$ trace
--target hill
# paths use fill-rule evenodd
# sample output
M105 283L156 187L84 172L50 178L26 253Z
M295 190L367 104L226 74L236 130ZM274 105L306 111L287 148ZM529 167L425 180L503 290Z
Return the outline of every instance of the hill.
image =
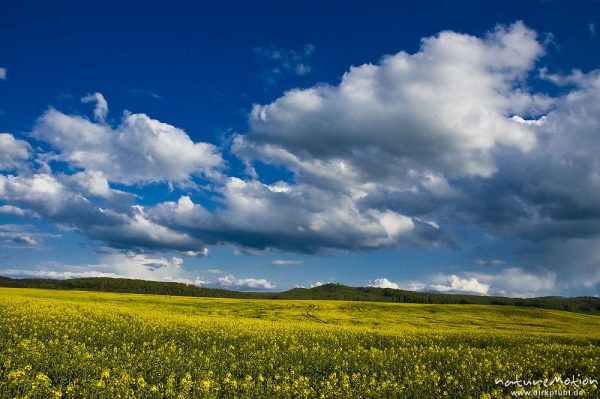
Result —
M20 288L36 288L114 292L201 297L255 299L335 300L408 303L445 304L470 304L516 306L561 310L579 312L600 313L600 298L592 297L560 297L514 298L508 297L418 292L388 288L366 287L353 287L340 284L327 284L312 288L296 288L281 292L246 292L214 288L209 288L173 282L163 282L129 279L98 277L68 279L64 280L46 279L14 279L0 276L0 286Z

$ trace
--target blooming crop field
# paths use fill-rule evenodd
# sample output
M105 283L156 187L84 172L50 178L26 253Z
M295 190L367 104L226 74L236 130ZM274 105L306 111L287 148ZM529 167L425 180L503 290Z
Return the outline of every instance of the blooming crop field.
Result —
M516 307L472 305L436 305L325 301L243 300L50 290L0 288L0 398L354 398L477 398L510 397L515 388L497 384L495 380L530 380L571 376L600 379L600 316ZM588 398L598 397L598 387L594 384L576 387ZM576 388L561 382L553 385L553 389Z

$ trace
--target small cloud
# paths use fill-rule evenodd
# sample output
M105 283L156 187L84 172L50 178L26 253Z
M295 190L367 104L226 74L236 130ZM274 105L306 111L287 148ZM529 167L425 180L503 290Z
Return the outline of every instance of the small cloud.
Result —
M596 27L595 23L589 23L588 25L588 29L591 35L591 36L595 37L597 33L596 28Z
M0 224L0 231L9 232L10 232L34 231L34 226L30 224Z
M419 282L410 282L406 287L407 290L412 291L422 291L426 288L426 284Z
M118 191L111 189L108 181L102 172L96 171L82 171L62 178L64 180L76 185L86 193L92 196L103 198L108 198L118 192Z
M199 251L185 251L184 254L185 255L189 257L204 257L209 256L209 248L205 247Z
M273 260L272 262L271 260L271 265L281 266L292 265L296 265L304 263L300 260Z
M188 274L182 267L183 259L176 257L169 259L162 257L151 256L129 252L130 253L111 253L101 256L99 263L82 265L71 265L54 262L49 262L40 265L35 269L8 269L0 270L0 275L11 276L62 279L85 277L108 277L117 278L140 279L152 281L175 282L200 286L209 283L200 276Z
M193 285L195 285L199 287L201 287L209 283L209 282L200 278L196 278L193 283Z
M126 277L113 273L109 273L96 271L78 272L63 271L43 270L8 269L0 270L0 275L8 276L23 277L39 278L64 279L90 277L108 277L115 278Z
M151 263L146 263L142 265L149 269L147 270L153 271L160 268L167 267L168 267L168 265L163 263L159 263L149 262Z
M11 243L17 246L32 247L36 247L40 245L39 242L34 239L31 235L25 234L19 234L11 238Z
M19 249L22 248L38 248L42 246L42 242L47 238L59 238L63 236L59 234L37 233L31 225L5 224L0 226L0 246Z
M277 75L288 74L293 74L298 76L302 76L311 72L312 68L305 60L315 52L315 46L311 44L307 44L299 51L289 49L277 48L270 46L258 46L253 49L254 55L258 58L263 60L269 65L269 69L265 73L265 80L271 84L275 83Z
M478 279L473 277L469 278L462 278L455 275L446 276L446 281L442 284L434 284L430 286L431 290L442 292L457 293L488 294L490 288L489 284L481 283Z
M240 289L263 289L268 290L276 288L275 284L263 278L258 279L256 278L237 278L231 274L224 277L218 278L218 285L225 287L234 287Z
M548 295L556 286L556 274L551 271L543 269L532 271L528 271L521 268L514 267L504 269L494 274L476 273L472 273L468 275L480 282L490 286L490 294L505 295L515 297L530 297L544 295Z
M4 205L0 206L0 215L7 215L23 217L34 217L36 218L40 216L36 214L36 213L30 210L11 205Z
M558 49L560 48L556 40L556 39L555 35L550 32L545 32L540 35L544 46L544 48L548 49L552 47L556 48L554 49Z
M398 284L393 282L388 279L384 277L380 278L378 278L373 281L369 281L369 286L373 287L382 288L387 288L398 289L400 288Z
M109 246L103 245L99 245L94 247L94 252L101 255L112 255L122 253L122 250L117 249ZM66 229L65 231L70 232L74 230ZM59 224L59 228L63 228L63 226Z
M315 288L323 285L332 283L331 279L330 281L327 282L317 281L311 284L310 283L310 288Z
M483 273L463 273L459 275L436 275L423 282L415 281L399 285L401 289L424 292L435 292L459 294L492 295L497 295L515 297L529 297L549 295L555 287L556 279L556 273L546 270L539 270L535 272L530 272L517 267L501 269L493 274ZM384 278L380 278L371 283L370 286L376 286L394 288L396 284ZM484 264L493 264L488 260L484 260Z
M97 93L89 94L81 98L81 102L86 103L94 102L96 103L94 111L94 118L99 122L105 122L108 112L108 105L106 100L101 93L95 92Z
M522 125L529 126L540 126L544 125L548 117L544 116L543 116L537 119L527 119L527 120L517 115L515 115L511 117L513 121Z
M201 272L215 274L219 274L223 272L219 269L214 269L214 268L212 269L205 269L201 270Z
M311 66L303 64L304 63L300 63L295 67L294 71L296 75L301 76L306 74L310 72L312 68L311 67Z
M153 92L148 90L138 89L133 89L129 92L136 94L145 95L158 100L158 99L162 99L162 96Z
M506 261L499 259L474 259L472 262L473 264L481 266L497 266L502 265L506 263Z
M304 49L304 55L307 56L312 55L316 49L315 46L309 43L310 44L305 44Z
M569 75L558 74L550 73L546 67L544 67L539 69L538 73L539 78L545 80L549 81L559 86L563 86L572 85L579 86L585 83L587 78L585 74L579 69L573 69ZM517 116L518 117L513 116L512 119L514 121L523 124L531 125L532 124L536 125L537 124L535 120L527 121ZM546 119L543 117L537 120L544 123Z
M178 267L182 265L184 263L183 259L174 256L174 257L171 258L171 263L176 266Z
M2 80L6 79L7 73L7 72L6 68L1 68L0 66L0 80Z
M15 136L9 133L0 133L0 170L5 171L27 169L26 161L31 158L32 153L30 144L26 141L15 138Z

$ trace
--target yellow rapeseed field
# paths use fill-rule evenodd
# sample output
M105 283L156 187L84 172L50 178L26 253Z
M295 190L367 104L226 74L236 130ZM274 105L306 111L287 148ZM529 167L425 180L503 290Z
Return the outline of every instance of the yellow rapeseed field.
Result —
M399 304L334 301L240 300L49 290L0 288L0 398L484 398L511 397L511 391L541 388L541 381L533 387L504 387L495 380L534 380L570 377L600 379L600 316L548 310L496 306ZM576 388L587 398L599 397L597 383ZM574 385L555 383L551 389L574 389Z

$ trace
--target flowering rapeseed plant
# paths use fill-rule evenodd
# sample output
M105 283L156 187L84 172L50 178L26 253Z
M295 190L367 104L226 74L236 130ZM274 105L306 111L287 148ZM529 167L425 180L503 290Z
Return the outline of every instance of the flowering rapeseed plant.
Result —
M535 378L562 375L600 376L600 317L558 311L473 305L418 305L325 301L239 300L23 289L0 289L0 398L409 398L489 398L510 397L509 389L494 384L494 379ZM597 386L585 387L585 398L598 397Z

